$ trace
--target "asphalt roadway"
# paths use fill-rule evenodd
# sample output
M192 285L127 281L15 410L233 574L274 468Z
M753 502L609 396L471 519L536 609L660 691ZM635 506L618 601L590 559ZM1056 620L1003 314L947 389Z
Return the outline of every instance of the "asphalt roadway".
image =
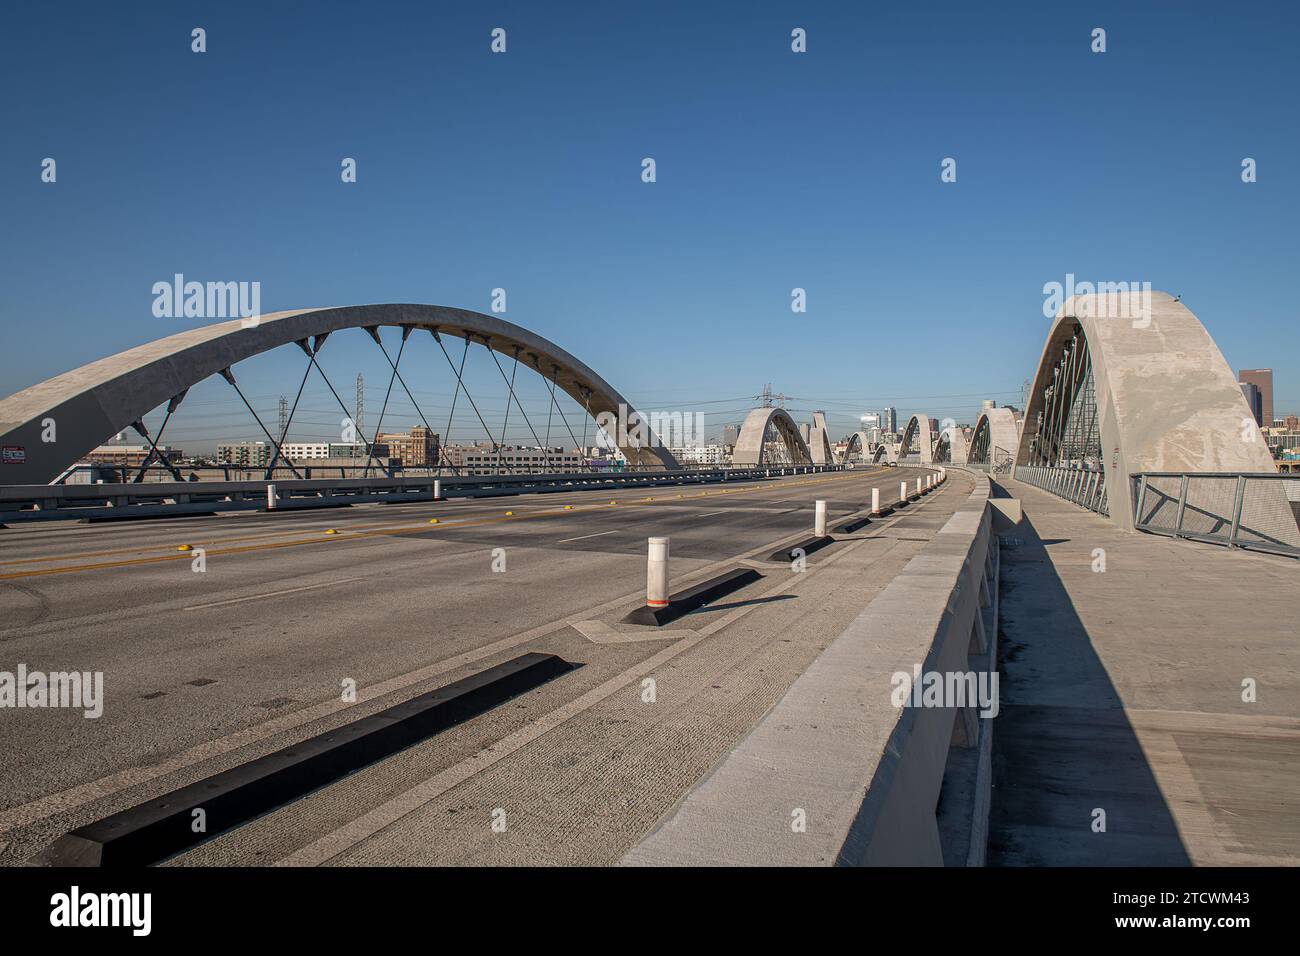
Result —
M827 499L832 528L851 515L866 515L873 485L887 504L923 470L869 467L853 471L703 486L537 495L89 525L61 522L0 530L0 669L101 671L105 709L97 720L68 709L0 709L0 863L20 865L71 829L532 651L554 653L579 667L517 698L167 861L167 865L602 864L616 861L757 722L815 657L926 543L971 491L971 479L956 471L938 492L863 527L808 557L805 572L766 559L773 550L811 535L814 499ZM669 535L673 591L746 563L764 578L660 630L618 623L644 600L646 537ZM356 702L342 700L346 682L356 682Z

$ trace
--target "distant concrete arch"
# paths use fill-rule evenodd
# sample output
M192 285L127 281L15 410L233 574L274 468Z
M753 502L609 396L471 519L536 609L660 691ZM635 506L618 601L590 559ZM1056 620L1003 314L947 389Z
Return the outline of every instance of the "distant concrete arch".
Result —
M905 428L898 452L898 459L903 460L912 454L919 454L920 463L928 464L933 462L935 439L931 429L929 416L921 414L912 416Z
M968 460L971 464L991 465L996 470L1008 468L1015 459L1019 446L1019 428L1015 414L1006 407L995 407L980 415L973 430Z
M295 343L314 352L332 332L354 328L375 329L385 326L424 330L479 341L494 351L511 356L532 367L594 416L625 409L629 419L637 414L625 398L596 373L565 350L537 334L493 316L455 308L416 304L380 304L290 311L264 315L252 326L239 319L195 328L133 348L50 379L0 400L0 443L24 449L25 462L4 465L0 480L8 484L46 484L105 440L131 426L153 409L184 394L189 387L243 360L281 346ZM620 446L629 462L645 467L679 468L674 456L651 434L647 443ZM57 443L41 441L42 422L48 418L57 421Z
M954 425L942 430L936 443L934 457L934 463L966 464L968 459L968 445L964 430L959 426Z
M800 433L799 427L784 409L771 407L751 410L742 424L733 453L732 460L734 465L754 467L767 463L767 436L770 426L775 428L793 464L802 465L814 463L808 447Z
M865 431L859 431L851 434L848 438L843 455L843 462L849 462L855 453L861 461L866 462L871 459L870 444L870 439Z
M1276 472L1276 466L1228 364L1202 323L1185 305L1164 292L1074 295L1062 305L1047 337L1025 413L1015 464L1066 467L1081 465L1103 470L1111 520L1123 529L1133 529L1135 484L1128 476L1146 472ZM1060 423L1086 402L1086 442L1066 440ZM1276 510L1283 517L1269 522L1283 539L1294 540L1298 534L1284 501ZM1075 373L1064 364L1067 358L1077 358L1085 373ZM1188 504L1200 511L1219 507L1210 502ZM1265 516L1251 516L1251 521L1268 522Z
M899 447L898 445L892 445L880 444L872 455L872 463L897 463Z

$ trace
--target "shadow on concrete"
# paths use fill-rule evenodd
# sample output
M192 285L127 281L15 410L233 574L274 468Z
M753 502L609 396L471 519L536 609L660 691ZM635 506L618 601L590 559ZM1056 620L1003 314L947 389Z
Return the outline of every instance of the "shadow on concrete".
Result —
M781 594L722 604L711 604L691 612L691 616L697 616L708 612L729 610L741 607L771 603L779 601L794 599L797 595Z
M993 866L1120 866L1191 865L1191 860L1157 780L1111 680L1045 547L1056 540L1040 538L1027 515L1004 537L1001 551L999 653L1001 711L993 726L993 786L987 863ZM1095 832L1099 811L1104 812L1105 832Z

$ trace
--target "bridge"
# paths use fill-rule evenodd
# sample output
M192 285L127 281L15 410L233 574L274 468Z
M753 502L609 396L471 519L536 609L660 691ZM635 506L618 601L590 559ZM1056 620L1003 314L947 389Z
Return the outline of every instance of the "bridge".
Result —
M1219 348L1186 305L1157 292L1145 324L1110 318L1098 296L1066 300L1051 327L1024 411L993 407L965 434L912 413L893 453L857 434L837 462L821 412L807 432L781 407L748 412L728 465L685 467L664 445L652 420L580 359L535 333L492 316L421 304L294 311L187 331L71 371L0 401L0 439L9 455L0 496L0 634L15 671L101 675L101 714L35 701L3 712L3 742L18 758L1 767L0 861L10 865L688 864L900 865L1291 864L1299 861L1300 648L1283 604L1298 582L1300 478L1278 474ZM240 364L274 349L294 350L350 416L320 357L344 338L382 352L396 390L419 409L411 362L437 365L492 443L503 444L464 370L472 348L506 391L505 409L547 449L556 430L581 448L603 430L628 461L627 470L470 474L442 460L422 473L318 477L284 454L289 427L264 423L242 391ZM135 429L155 451L192 390L207 380L228 389L257 421L275 453L259 480L74 482L65 477L85 453L120 430ZM522 398L522 375L532 375L547 418Z

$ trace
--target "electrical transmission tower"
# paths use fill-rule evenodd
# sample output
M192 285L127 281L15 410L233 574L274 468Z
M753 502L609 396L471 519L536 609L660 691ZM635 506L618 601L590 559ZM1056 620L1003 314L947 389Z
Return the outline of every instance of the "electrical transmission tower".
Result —
M779 408L785 409L786 397L783 392L773 395L771 383L767 383L763 388L759 395L755 396L755 400L760 402L760 407L765 408L773 408L774 398Z
M356 381L356 390L354 424L356 435L361 444L365 446L364 431L364 377L362 373L358 373Z
M283 441L287 428L288 420L288 403L286 395L280 395L278 408L279 412L279 434L281 437L281 441Z

